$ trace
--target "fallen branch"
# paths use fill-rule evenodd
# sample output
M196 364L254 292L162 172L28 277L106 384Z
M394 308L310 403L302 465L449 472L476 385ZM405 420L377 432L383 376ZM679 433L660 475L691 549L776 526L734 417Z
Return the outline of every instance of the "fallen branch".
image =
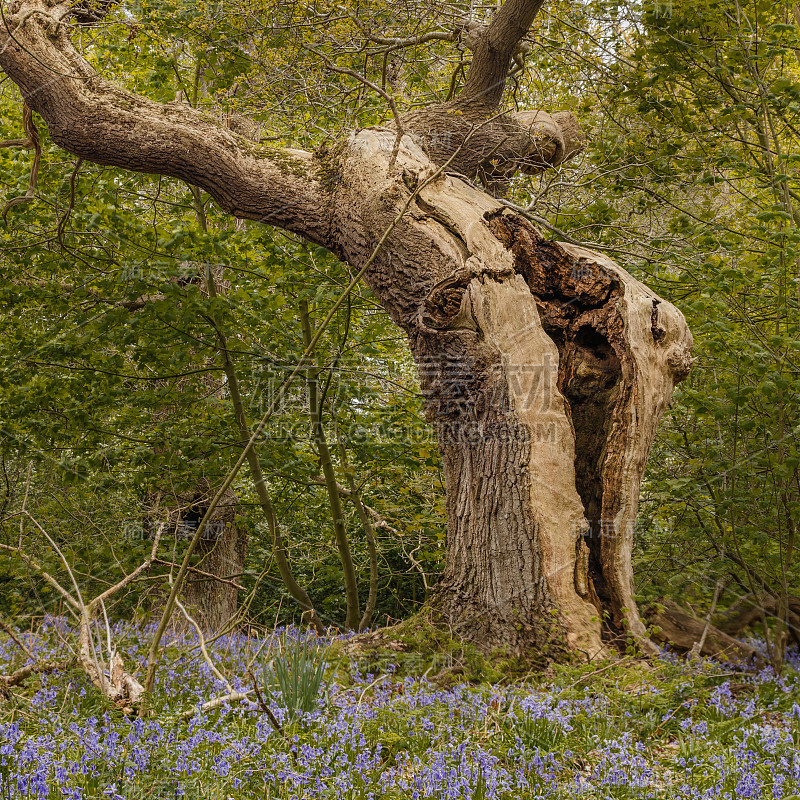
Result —
M260 708L267 716L274 729L280 734L285 737L285 733L283 728L275 715L265 700L262 695L255 675L248 669L247 673L251 680L256 697Z
M134 713L144 694L144 689L135 677L126 671L120 654L111 646L109 633L109 662L107 667L97 653L92 636L91 623L98 609L104 608L104 601L136 580L154 562L162 531L161 527L157 530L149 557L133 571L86 604L72 570L63 553L53 539L30 513L23 508L20 514L22 518L28 518L44 537L59 557L70 577L74 590L74 594L67 590L32 557L19 546L0 544L0 549L13 553L48 582L77 614L79 621L79 656L71 661L29 665L18 670L10 676L0 677L0 686L9 685L4 683L6 679L23 680L36 672L53 671L79 665L102 694L126 714Z
M9 675L0 675L0 688L8 688L22 684L29 678L35 675L42 674L46 674L58 671L68 671L78 664L78 658L74 658L65 661L39 662L28 665L18 669Z
M731 636L738 636L749 626L761 620L763 616L773 616L777 614L778 608L778 598L772 595L766 595L758 596L751 593L740 598L715 620L716 627ZM800 645L800 598L789 595L787 620L789 631L796 644Z
M227 703L240 701L248 698L252 690L245 692L231 692L225 695L206 702L200 706L185 711L180 714L180 720L186 720L190 719L198 713L202 713L209 710L219 707Z
M755 648L737 640L715 627L695 618L671 600L661 599L645 615L649 623L653 626L652 637L654 641L670 645L676 650L683 653L691 652L696 644L700 645L698 654L730 661L746 663L759 662L763 661Z

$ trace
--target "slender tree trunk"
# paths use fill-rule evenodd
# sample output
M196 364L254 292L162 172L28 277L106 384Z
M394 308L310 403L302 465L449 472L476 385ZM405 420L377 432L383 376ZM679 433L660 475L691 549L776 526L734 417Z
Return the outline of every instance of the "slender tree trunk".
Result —
M291 570L281 529L255 448L250 447L246 456L256 494L270 532L275 560L284 586L301 607L304 615L318 634L324 634L324 627L315 610L307 592L295 579ZM237 373L231 355L224 330L213 321L234 414L237 430L242 442L248 442L252 433L240 392ZM206 276L208 293L213 297L217 296L214 275L209 271Z
M317 355L313 351L309 354L306 376L309 404L309 414L312 431L312 437L316 446L329 500L334 536L342 565L346 602L346 629L358 630L360 621L360 607L357 578L347 535L345 520L333 463L323 424L323 410L318 390L318 381L319 371L315 364ZM307 300L300 300L300 314L304 346L308 348L312 340L311 324Z

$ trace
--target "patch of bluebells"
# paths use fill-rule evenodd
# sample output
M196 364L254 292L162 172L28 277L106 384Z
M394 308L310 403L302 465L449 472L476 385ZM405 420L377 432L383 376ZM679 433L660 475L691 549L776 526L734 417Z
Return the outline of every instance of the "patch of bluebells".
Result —
M277 733L253 699L196 714L187 721L181 713L227 691L200 656L194 635L186 634L169 639L155 690L156 713L147 719L127 718L105 706L81 672L44 675L0 705L0 799L129 798L135 797L290 798L509 800L557 798L667 798L698 800L751 798L785 800L800 792L800 659L794 652L782 677L769 670L740 674L712 661L677 662L672 654L643 671L619 668L612 679L594 680L591 666L541 684L442 686L389 669L382 675L362 674L355 663L329 684L317 710ZM244 678L251 658L266 642L233 633L214 642L210 649L238 692L250 689ZM63 659L64 642L75 638L64 620L50 619L34 634L18 634L38 659ZM152 630L119 624L112 632L128 665L142 664ZM20 666L21 652L11 641L0 641L0 672L7 673Z

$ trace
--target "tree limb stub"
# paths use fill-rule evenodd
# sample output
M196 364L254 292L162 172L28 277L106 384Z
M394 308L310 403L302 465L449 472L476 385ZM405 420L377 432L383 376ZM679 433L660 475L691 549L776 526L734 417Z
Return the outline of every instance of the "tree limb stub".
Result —
M532 110L508 114L497 114L511 66L522 41L545 0L506 0L488 26L466 22L463 35L470 40L467 45L473 52L473 59L462 90L452 101L403 114L403 130L419 136L433 163L441 164L451 158L469 135L470 143L453 161L452 168L470 179L480 178L490 195L501 196L506 192L508 179L518 172L533 174L565 162L583 149L585 139L576 119L570 112L559 112L551 115L543 111Z

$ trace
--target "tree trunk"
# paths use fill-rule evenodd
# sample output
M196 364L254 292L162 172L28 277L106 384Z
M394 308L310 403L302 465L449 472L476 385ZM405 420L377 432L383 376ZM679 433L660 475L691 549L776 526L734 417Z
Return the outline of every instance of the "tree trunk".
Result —
M235 615L238 607L238 583L244 568L247 544L247 538L236 524L238 499L232 490L228 491L209 522L193 556L192 567L181 595L182 604L204 631L218 631ZM203 478L189 491L170 496L160 495L160 507L148 509L146 527L152 533L155 525L161 525L163 538L168 542L173 537L178 542L186 542L192 538L214 494L214 489L208 478ZM189 624L182 613L177 609L173 616L173 624L180 628ZM163 598L159 589L154 600L155 609L163 608ZM173 551L180 557L180 547Z
M606 652L609 643L628 634L647 642L633 596L631 554L640 483L657 424L676 382L689 373L691 337L682 315L606 257L573 246L545 241L530 225L457 175L442 175L423 188L366 275L367 283L395 321L406 330L419 370L428 419L435 425L446 477L448 537L445 571L437 599L454 632L488 649L507 646L512 652L580 650L590 658ZM417 182L434 172L423 150L405 137L396 158L404 181L384 179L393 141L391 134L374 129L358 133L347 150L340 171L349 211L358 203L357 228L351 216L341 231L344 255L354 263L362 262Z
M236 613L238 606L238 590L236 586L243 571L246 552L246 538L236 524L236 509L238 500L230 489L207 526L208 535L203 537L198 546L194 572L189 575L183 593L183 603L203 629L209 631L219 631ZM189 518L184 517L184 523L190 522L188 533L193 533L214 493L210 483L204 495L193 497L192 513Z
M247 542L246 535L236 524L238 500L234 492L229 489L210 521L194 555L194 566L182 594L183 604L204 630L218 631L235 615L238 605L238 590L235 585L244 568ZM166 502L166 534L173 534L178 540L191 540L215 493L213 486L207 477L201 477L189 491L175 493L170 489L168 479L159 495L161 507ZM200 392L209 398L224 399L226 383L217 373L208 372L199 377L195 376L178 378L173 387L181 395L191 389ZM160 408L155 415L156 420L168 422L187 412L181 403ZM226 294L230 288L230 282L224 279L222 265L213 265L211 269L217 293ZM206 280L203 274L206 264L193 264L197 271L190 279L189 283L199 283L204 296L208 295ZM175 613L175 623L181 625L183 618L180 612ZM216 365L216 357L206 359L206 366ZM150 521L149 528L162 521L156 518Z

